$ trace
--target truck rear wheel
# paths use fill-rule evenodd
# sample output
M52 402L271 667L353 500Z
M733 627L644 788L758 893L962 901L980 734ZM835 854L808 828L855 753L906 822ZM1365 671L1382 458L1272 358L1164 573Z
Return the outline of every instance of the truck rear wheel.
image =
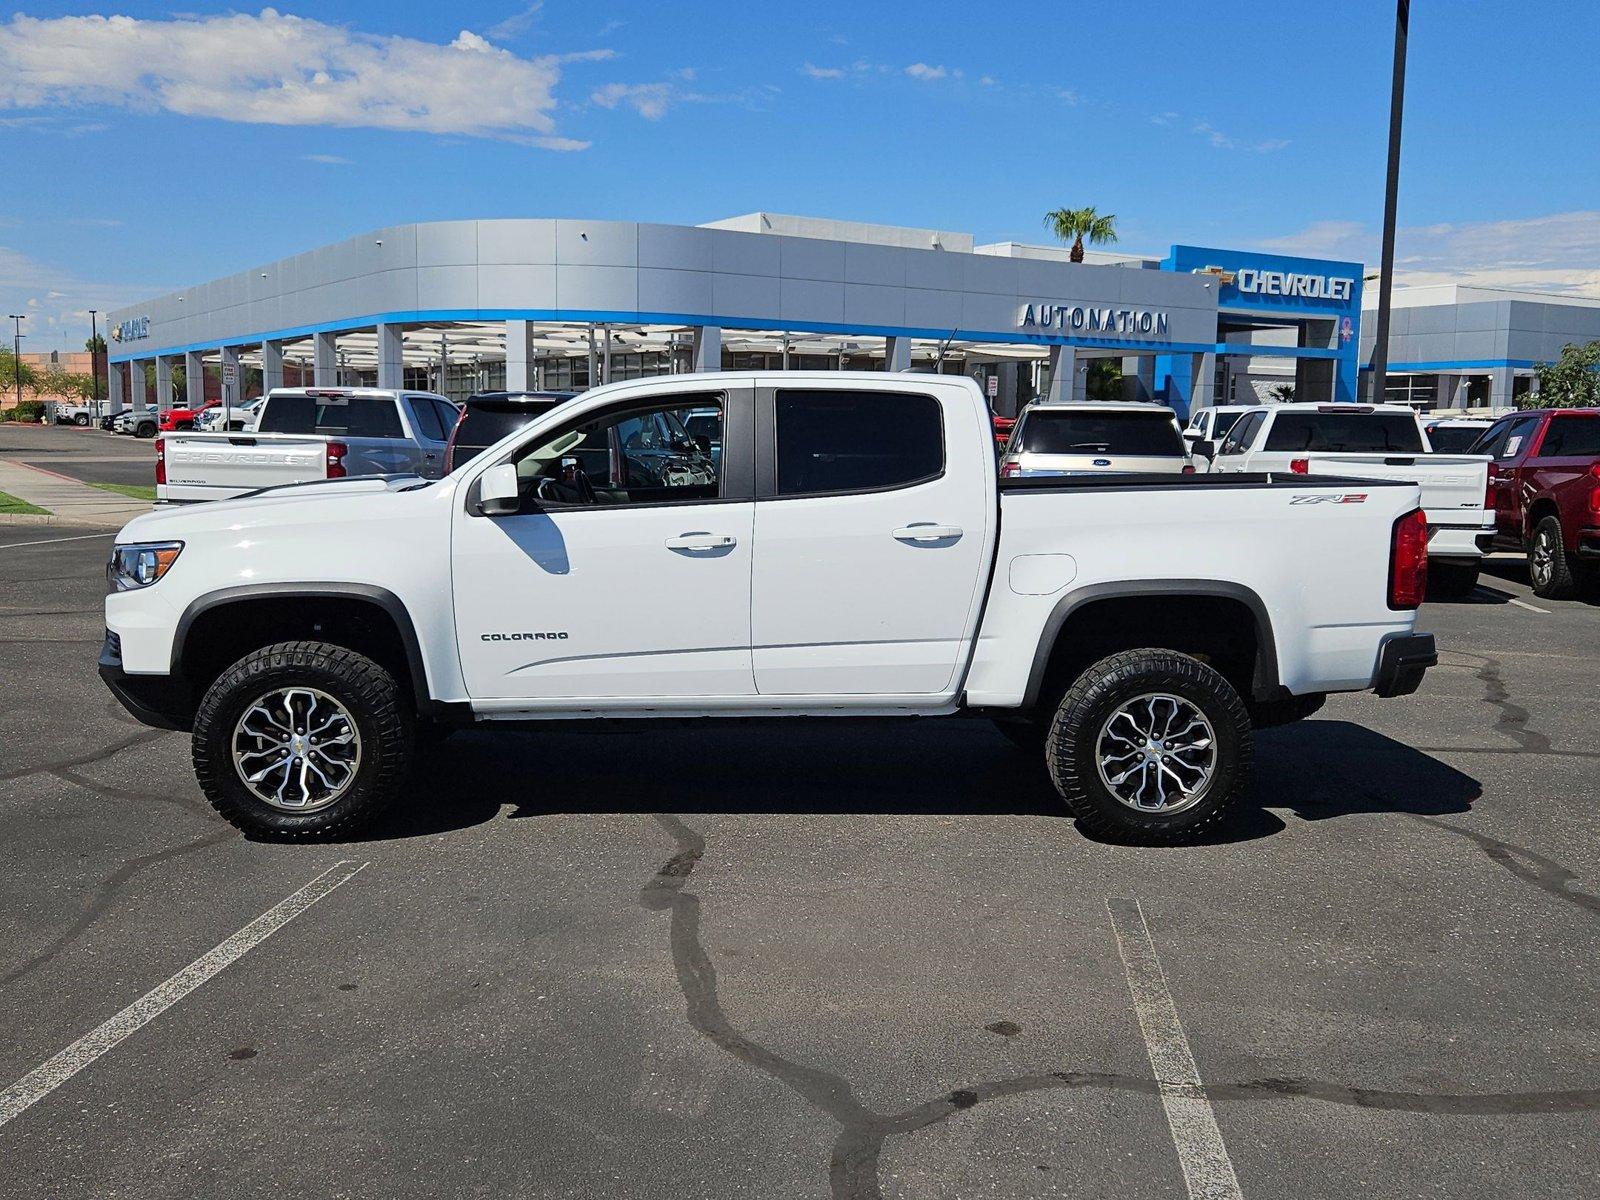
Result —
M1578 593L1579 586L1566 553L1561 525L1557 516L1546 516L1538 522L1528 547L1530 581L1535 594L1545 599L1571 599Z
M252 652L223 672L202 698L193 726L192 758L201 789L217 812L248 835L276 839L323 837L353 832L393 803L405 776L412 748L413 716L394 677L379 664L351 650L324 642L284 642Z
M1164 649L1140 649L1113 654L1088 668L1068 690L1057 708L1045 752L1054 785L1067 807L1088 833L1141 844L1191 843L1217 824L1249 788L1253 747L1249 715L1237 692L1219 672L1191 657Z

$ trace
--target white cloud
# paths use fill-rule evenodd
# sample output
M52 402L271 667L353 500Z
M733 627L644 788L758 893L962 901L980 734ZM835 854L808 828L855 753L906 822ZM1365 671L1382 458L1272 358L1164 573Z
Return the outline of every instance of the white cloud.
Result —
M948 72L943 65L931 65L921 62L917 62L905 67L904 74L920 80L931 81L945 78Z
M89 309L94 308L102 314L169 289L163 286L114 284L80 280L58 265L42 262L14 248L0 244L0 312L27 312L28 318L22 325L25 352L58 349L80 349L89 332Z
M1491 287L1563 293L1600 299L1600 211L1574 211L1538 217L1401 227L1396 232L1397 282L1412 285L1456 282ZM1336 220L1313 223L1297 233L1256 242L1262 250L1319 257L1341 258L1375 265L1380 259L1379 231L1358 221Z
M561 149L582 145L555 134L555 88L560 78L560 56L521 57L465 30L449 45L398 36L371 34L266 8L257 15L233 14L146 20L123 16L89 16L40 19L19 15L0 27L0 109L26 110L50 107L114 107L273 125L359 127L498 138Z
M1225 150L1245 150L1257 153L1271 153L1285 148L1291 144L1289 140L1275 138L1252 142L1245 141L1225 134L1214 127L1207 121L1199 120L1192 125L1192 132L1208 140L1213 147ZM1171 118L1178 114L1161 114L1156 118L1151 119L1158 124L1169 124Z
M527 32L532 26L543 5L541 0L535 2L490 27L485 31L488 36L501 41L513 39Z
M102 217L77 217L68 219L68 224L84 228L119 228L124 226L124 221L116 218Z
M819 67L807 61L801 69L802 73L814 79L837 79L842 77L845 73L843 69L830 67Z
M674 99L674 92L670 83L630 84L612 83L595 90L590 96L593 102L607 109L614 109L625 105L633 108L648 120L658 120L664 115Z
M985 74L980 77L979 82L981 86L988 87L997 85L998 81L995 77Z
M337 155L327 154L307 154L301 156L303 161L327 165L350 165L351 160Z

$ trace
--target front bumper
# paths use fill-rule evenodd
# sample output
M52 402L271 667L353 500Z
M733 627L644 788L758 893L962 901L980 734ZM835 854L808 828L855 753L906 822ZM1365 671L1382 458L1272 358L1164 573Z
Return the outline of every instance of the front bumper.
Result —
M141 723L157 728L186 731L192 727L193 706L189 688L183 680L170 675L146 675L128 674L122 667L120 637L107 629L97 665L100 676L119 703Z
M1388 698L1409 695L1417 690L1427 669L1438 664L1438 657L1434 637L1430 634L1397 634L1386 638L1381 645L1372 686L1378 696Z

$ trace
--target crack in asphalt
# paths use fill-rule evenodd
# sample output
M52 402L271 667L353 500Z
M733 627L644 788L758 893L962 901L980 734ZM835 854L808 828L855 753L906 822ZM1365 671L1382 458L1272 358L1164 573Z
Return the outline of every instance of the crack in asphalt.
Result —
M1517 878L1596 916L1600 916L1600 896L1574 890L1572 884L1581 877L1562 864L1530 849L1434 818L1413 814L1416 820L1431 827L1447 831L1472 841L1493 861Z
M670 913L670 946L689 1025L718 1048L784 1085L840 1126L830 1151L829 1178L832 1200L881 1200L879 1162L887 1138L918 1132L987 1101L1036 1092L1081 1089L1113 1090L1154 1096L1177 1089L1217 1100L1250 1101L1296 1098L1376 1110L1437 1115L1527 1115L1600 1110L1600 1089L1488 1093L1423 1093L1358 1087L1325 1081L1291 1078L1267 1078L1195 1088L1191 1085L1105 1072L1058 1071L971 1083L898 1113L877 1113L862 1102L842 1075L789 1060L737 1030L721 1007L715 966L701 940L701 900L685 887L705 852L705 837L673 815L657 814L655 819L678 847L640 892L640 903L646 910Z
M0 773L0 783L13 781L34 775L54 772L93 764L110 758L124 750L165 737L170 731L145 727L141 727L134 732L105 746L71 758Z
M237 836L232 828L224 828L177 845L131 859L97 886L74 922L43 949L12 970L0 976L0 987L14 983L46 965L88 931L107 911L117 895L135 875L147 867L197 851Z
M1499 714L1492 729L1511 738L1521 749L1536 753L1551 752L1551 740L1546 734L1528 727L1529 711L1512 703L1510 690L1504 679L1501 662L1497 658L1462 654L1463 658L1479 658L1476 676L1484 685L1483 703L1496 709Z

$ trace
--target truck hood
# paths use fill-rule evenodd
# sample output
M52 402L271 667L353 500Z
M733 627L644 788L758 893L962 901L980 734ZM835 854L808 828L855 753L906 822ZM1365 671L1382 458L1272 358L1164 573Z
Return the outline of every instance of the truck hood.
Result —
M348 506L359 501L382 504L385 498L409 493L414 489L438 487L439 483L411 473L314 481L268 488L224 501L162 506L129 522L117 535L117 542L180 540L190 532L202 532L292 521L298 523L314 522L323 508L342 518L348 516Z

